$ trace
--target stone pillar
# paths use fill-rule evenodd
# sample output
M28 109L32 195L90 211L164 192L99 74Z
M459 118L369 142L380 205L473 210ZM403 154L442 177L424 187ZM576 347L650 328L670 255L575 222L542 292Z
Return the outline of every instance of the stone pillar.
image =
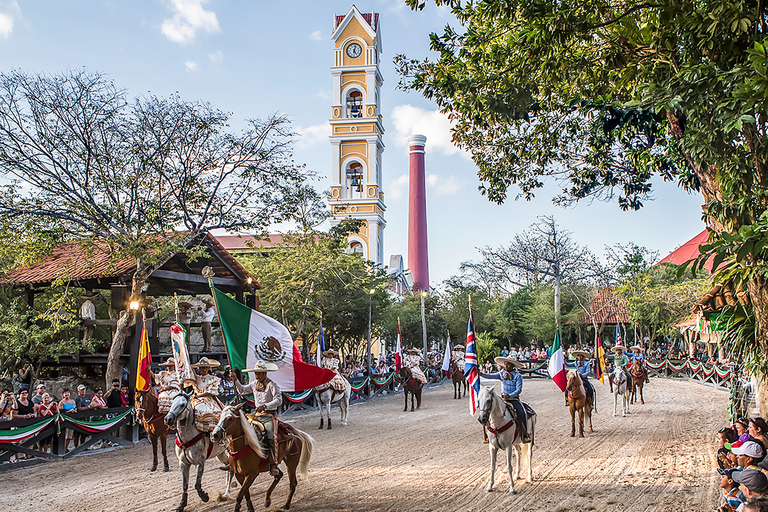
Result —
M425 187L425 149L426 137L422 135L412 135L408 140L410 151L409 192L408 254L408 265L413 275L414 281L413 291L429 291L428 251L427 242L426 192Z

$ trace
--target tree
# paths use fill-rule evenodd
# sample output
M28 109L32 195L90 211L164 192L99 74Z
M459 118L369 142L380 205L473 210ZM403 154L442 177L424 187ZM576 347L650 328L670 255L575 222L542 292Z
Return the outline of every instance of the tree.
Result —
M388 347L394 349L398 330L398 322L399 320L402 346L404 350L415 347L421 350L423 346L423 330L421 318L421 302L422 298L420 292L408 294L393 303L384 316L381 334L387 340ZM429 294L424 298L427 339L429 347L436 348L444 347L447 333L447 325L441 310L441 298L434 294Z
M493 202L505 201L509 187L516 185L527 199L550 178L561 181L562 193L555 200L566 203L586 198L615 198L622 209L638 209L651 193L651 180L656 176L702 194L705 204L704 217L713 227L708 251L731 267L714 277L748 289L755 317L754 356L768 351L768 243L766 239L768 174L768 113L765 106L768 95L768 56L765 49L766 7L763 3L718 0L645 3L597 0L557 2L538 0L476 1L436 0L437 4L450 4L462 30L447 27L442 35L431 34L432 49L440 53L435 62L417 62L398 57L404 85L432 98L455 122L453 141L470 151L479 169L481 188ZM768 382L761 383L761 407L768 408ZM405 0L413 8L424 7L426 0ZM768 375L768 363L756 368L762 376Z
M110 247L113 259L135 258L136 268L130 288L130 300L139 300L148 277L174 254L185 250L192 258L200 254L193 244L208 230L262 230L272 222L286 219L292 206L284 192L303 179L305 171L291 160L291 135L286 118L273 116L265 120L250 119L240 134L228 131L229 115L203 102L187 102L176 96L164 99L153 96L132 99L102 75L81 70L60 75L35 75L18 72L0 74L0 174L6 184L0 199L0 228L28 228L23 234L9 237L16 251L32 249L35 254L44 253L54 242L74 241L86 247ZM106 380L120 376L118 359L135 316L132 311L121 311L109 353ZM38 237L48 244L36 244Z

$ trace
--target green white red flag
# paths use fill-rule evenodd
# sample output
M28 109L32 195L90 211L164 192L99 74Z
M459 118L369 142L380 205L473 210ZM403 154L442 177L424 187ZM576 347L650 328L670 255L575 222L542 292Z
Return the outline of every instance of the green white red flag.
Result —
M559 328L556 332L548 367L548 372L550 376L559 388L564 392L566 387L566 374L564 364L564 357L560 339Z

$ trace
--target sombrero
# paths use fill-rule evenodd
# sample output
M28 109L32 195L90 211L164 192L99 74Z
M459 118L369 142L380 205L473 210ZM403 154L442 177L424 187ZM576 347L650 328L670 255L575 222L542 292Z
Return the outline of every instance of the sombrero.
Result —
M623 345L617 345L611 348L612 351L616 351L620 350L625 353L626 349Z
M166 361L163 363L159 363L158 366L163 367L175 367L175 361L173 357L168 357Z
M244 372L249 372L258 373L265 372L274 371L278 370L278 366L276 364L260 360L255 363L253 368L244 370Z
M206 305L213 306L215 305L214 301L210 298L205 298L201 299L201 302Z
M465 346L463 345L455 345L453 348L457 350L460 350L458 349L464 350L465 348Z
M91 300L100 297L100 293L96 292L86 292L81 295L81 300Z
M204 356L196 363L191 365L192 368L199 368L204 367L215 368L220 366L220 364L217 360L211 359Z
M645 349L639 345L635 345L631 347L631 350L638 350L642 351Z
M581 355L587 358L591 357L591 353L581 350L573 350L572 353L573 356L576 356Z
M513 358L509 357L504 357L500 356L495 358L495 362L499 365L503 365L504 363L508 362L512 364L517 368L523 368L524 366L523 364Z
M178 306L179 308L188 309L192 307L192 304L188 302L184 301L182 301L178 303Z
M324 350L322 353L323 356L335 356L339 354L339 352L333 349L326 349L328 350Z
M420 350L416 348L411 348L407 350L408 353L419 354L420 352Z

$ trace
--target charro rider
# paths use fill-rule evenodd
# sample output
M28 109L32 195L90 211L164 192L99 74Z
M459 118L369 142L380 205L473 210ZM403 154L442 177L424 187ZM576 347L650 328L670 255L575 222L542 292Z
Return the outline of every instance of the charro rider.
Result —
M338 357L338 352L333 349L329 349L322 352L321 367L323 368L332 370L335 374L332 380L326 384L315 389L324 389L329 386L333 389L339 391L345 391L349 385L349 383L339 372L340 363Z
M235 385L241 394L247 394L252 393L254 398L255 414L248 416L249 420L258 422L263 428L267 445L269 471L272 476L277 476L281 474L277 466L277 445L275 441L275 434L278 408L282 403L282 395L281 391L275 382L268 378L267 373L279 369L276 364L259 360L255 364L253 369L243 370L254 373L255 379L246 385L240 383L237 376L233 374Z
M647 372L645 366L644 356L642 352L643 348L639 345L635 345L630 348L634 351L628 356L632 364L639 361L642 373L640 375L646 375L646 382L650 382L647 376Z
M591 367L590 363L586 358L591 356L591 354L582 350L575 350L571 353L577 358L576 365L576 369L585 387L588 397L592 397L592 401L594 404L594 389L589 381L589 377L591 373Z
M210 373L212 368L217 368L221 364L217 361L203 356L196 364L190 366L196 370L196 380L193 385L195 394L191 400L191 403L194 409L196 427L202 432L211 432L217 424L223 407L218 398L220 379Z
M152 374L155 384L159 389L157 396L158 398L158 413L165 415L170 411L172 403L176 396L180 393L181 387L175 367L175 363L173 357L169 357L165 363L160 363L158 366L166 369L163 369L157 373Z
M523 382L522 375L516 370L524 366L520 363L511 357L496 357L495 361L500 367L502 364L504 369L495 374L479 373L484 378L498 380L502 381L502 398L507 405L514 408L516 424L518 430L522 435L523 442L527 443L531 441L528 434L527 423L527 416L523 405L520 399L520 393L522 392Z
M464 372L465 368L465 347L462 345L455 345L452 350L451 359L456 362L458 367L461 372Z
M627 378L627 382L631 382L631 377L628 366L629 366L629 360L625 352L625 347L621 345L616 345L611 349L614 353L613 359L614 361L614 368L618 367L622 368Z
M420 367L423 358L419 355L420 351L416 348L412 348L407 351L408 355L404 359L403 365L411 370L413 377L425 384L427 383L427 379Z

